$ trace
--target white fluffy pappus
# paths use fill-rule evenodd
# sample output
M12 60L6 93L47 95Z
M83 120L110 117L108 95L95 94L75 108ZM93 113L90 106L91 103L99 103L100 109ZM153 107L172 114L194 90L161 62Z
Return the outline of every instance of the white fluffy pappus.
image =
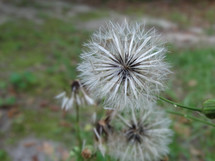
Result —
M165 86L164 84L168 74L170 73L169 66L165 61L164 62L166 50L163 44L165 43L160 40L160 36L152 29L148 31L145 31L144 25L136 23L129 25L126 21L121 24L107 23L107 25L102 27L92 35L91 40L85 44L86 48L85 52L83 52L81 56L83 62L77 67L81 74L79 76L82 82L93 94L95 98L105 98L105 102L110 106L114 108L118 108L122 109L128 103L134 104L140 97L148 99L154 98L154 95L159 93Z
M163 159L167 155L169 151L168 146L171 141L171 137L173 133L169 128L171 121L166 117L165 112L161 110L154 111L150 109L154 107L148 107L148 110L144 109L137 110L133 110L125 115L118 114L115 116L117 120L113 120L114 126L118 128L118 131L109 136L108 145L108 154L114 158L120 161L158 161ZM154 104L150 103L146 106L155 106Z
M76 105L80 106L81 105L95 105L95 101L87 94L82 85L79 81L80 80L75 80L71 85L71 96L67 96L66 92L63 92L56 96L55 98L60 100L61 102L61 108L67 110L71 109Z

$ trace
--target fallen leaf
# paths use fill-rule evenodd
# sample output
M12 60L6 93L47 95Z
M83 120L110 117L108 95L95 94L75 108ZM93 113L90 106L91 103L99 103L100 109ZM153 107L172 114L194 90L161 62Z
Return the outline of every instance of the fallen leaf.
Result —
M23 145L26 147L30 147L35 146L36 143L32 141L33 142L28 142Z
M9 118L13 118L14 117L19 113L19 109L17 108L11 108L7 113Z

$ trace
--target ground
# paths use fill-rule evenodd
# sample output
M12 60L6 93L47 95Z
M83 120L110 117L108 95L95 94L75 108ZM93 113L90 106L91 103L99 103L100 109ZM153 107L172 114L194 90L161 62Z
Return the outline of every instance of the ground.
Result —
M0 1L0 78L0 160L5 161L17 161L21 159L22 161L69 160L73 160L73 150L76 143L75 138L74 118L73 111L66 114L60 110L59 103L53 98L59 93L69 88L69 83L76 78L77 74L76 69L77 64L80 60L79 56L81 52L83 42L87 41L91 33L108 20L121 22L125 20L144 22L147 28L154 26L167 42L168 52L166 59L171 64L173 72L168 84L168 88L162 95L172 100L188 105L200 107L206 99L215 97L215 49L213 45L215 42L215 18L214 5L204 4L203 9L196 6L186 8L176 7L159 4L161 6L152 12L151 8L157 4L145 3L137 6L133 5L121 9L116 8L112 9L102 6L93 7L85 4L75 4L64 1L57 0L53 1ZM172 127L175 132L173 141L170 147L170 151L169 160L190 161L215 161L214 149L215 129L211 127L198 122L191 121L185 118L173 115L169 115L173 120ZM88 144L92 143L92 129L91 124L92 106L82 110L82 119L83 134ZM161 107L169 109L176 108L160 102ZM196 117L205 119L205 117L197 113L190 113ZM188 113L189 112L177 108L177 111Z

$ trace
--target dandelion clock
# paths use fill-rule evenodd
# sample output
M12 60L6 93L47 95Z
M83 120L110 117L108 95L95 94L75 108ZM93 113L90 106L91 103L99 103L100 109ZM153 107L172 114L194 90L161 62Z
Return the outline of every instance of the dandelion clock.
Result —
M82 63L77 67L81 74L79 75L81 82L85 85L95 98L104 98L106 103L113 108L118 108L123 109L125 105L130 103L133 104L138 100L143 99L153 99L154 95L159 93L164 88L164 84L168 74L170 73L168 64L164 61L166 50L163 45L164 43L160 40L160 36L152 29L148 31L145 30L144 25L136 23L137 24L129 24L125 21L124 23L120 24L109 22L92 35L90 40L85 44L86 50L81 54Z

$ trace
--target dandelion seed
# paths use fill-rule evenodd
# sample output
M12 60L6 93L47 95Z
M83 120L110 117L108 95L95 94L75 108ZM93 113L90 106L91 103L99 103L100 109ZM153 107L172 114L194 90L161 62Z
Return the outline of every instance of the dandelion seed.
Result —
M95 101L88 95L87 94L84 89L80 82L77 80L75 80L71 85L71 95L70 97L66 95L66 92L63 92L56 96L55 98L61 100L61 108L67 110L73 108L74 104L76 104L80 106L81 105L86 105L84 104L93 105L95 104Z
M97 132L100 136L102 135L104 140L107 140L109 135L112 131L113 130L111 125L110 124L110 118L111 120L110 116L105 117L107 118L98 121L95 126L97 128L95 128ZM96 140L100 140L99 139L96 135Z
M96 138L98 138L97 146L102 155L105 156L106 150L105 144L103 142L101 137L98 133L96 129L94 127L94 132L96 136Z
M111 125L110 126L110 122L112 117L112 112L114 111L107 111L105 119L102 119L96 122L95 123L94 133L95 135L96 140L96 144L98 148L104 157L106 150L105 144L107 141L109 136L113 131L113 129Z
M82 82L93 94L97 98L105 98L105 102L109 104L110 107L118 108L122 108L129 103L133 104L141 97L147 99L152 99L154 95L159 93L164 87L164 83L169 73L169 66L164 61L166 49L164 48L163 43L159 39L161 38L153 30L145 31L144 27L140 24L130 25L126 22L120 25L110 22L105 27L101 27L99 31L93 34L90 41L85 44L86 50L81 57L83 61L77 68L81 72L80 77Z
M122 114L117 114L114 122L117 123L118 131L109 136L108 145L108 152L110 156L121 161L155 161L160 160L169 153L168 146L171 140L172 132L169 128L170 121L165 115L165 113L159 110L159 112L153 111L150 109L153 107L148 107L148 110L145 109L135 110L132 111L123 116ZM153 106L155 105L149 102L147 106Z

